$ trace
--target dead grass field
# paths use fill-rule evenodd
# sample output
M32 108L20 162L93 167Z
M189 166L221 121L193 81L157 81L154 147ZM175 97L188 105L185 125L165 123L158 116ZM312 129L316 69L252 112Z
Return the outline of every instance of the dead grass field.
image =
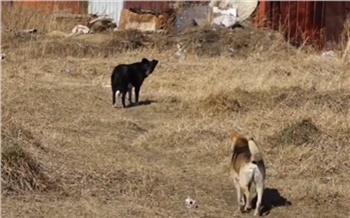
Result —
M266 42L258 41L249 33L241 33L236 33L244 39L251 39L242 46L234 47L239 52L233 56L219 48L220 53L205 55L202 47L192 47L185 61L181 63L172 55L177 51L172 43L158 40L161 47L154 45L147 48L130 47L132 41L124 42L121 49L115 36L107 35L108 40L98 43L76 39L64 39L48 37L44 35L34 38L20 36L2 32L2 51L7 55L5 61L1 63L2 155L2 217L216 217L248 217L238 211L233 185L229 176L230 146L229 135L231 128L255 138L264 151L267 169L265 208L272 208L266 217L349 217L350 175L349 145L350 133L350 65L338 59L328 59L315 53L293 49L268 32ZM125 109L112 108L109 80L112 69L116 64L138 61L143 57L154 58L167 63L159 65L151 76L145 81L140 98L146 104ZM196 199L199 207L195 209L186 209L183 202L188 195ZM42 32L49 32L51 28L41 27Z

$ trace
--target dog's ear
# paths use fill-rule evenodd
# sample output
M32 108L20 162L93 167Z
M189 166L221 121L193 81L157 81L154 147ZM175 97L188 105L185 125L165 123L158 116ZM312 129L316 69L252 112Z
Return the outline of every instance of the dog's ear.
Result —
M148 69L147 74L148 72L148 75L152 73L157 65L158 64L158 60L153 59L153 60L149 62Z
M150 61L146 58L142 58L141 63L149 63Z
M157 59L153 59L152 61L152 65L153 63L155 68L159 62Z

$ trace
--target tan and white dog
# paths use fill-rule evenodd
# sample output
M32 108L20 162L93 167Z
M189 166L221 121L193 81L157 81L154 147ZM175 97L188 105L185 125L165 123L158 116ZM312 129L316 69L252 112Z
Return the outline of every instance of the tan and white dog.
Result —
M252 196L251 189L252 185L256 185L255 186L257 197L256 208L254 214L254 216L260 215L260 211L265 184L265 178L266 170L263 159L261 150L260 149L252 138L248 139L244 137L239 135L235 132L232 132L231 137L233 144L232 150L231 169L231 175L235 185L237 194L237 198L240 210L243 212L249 212L251 209L251 194Z

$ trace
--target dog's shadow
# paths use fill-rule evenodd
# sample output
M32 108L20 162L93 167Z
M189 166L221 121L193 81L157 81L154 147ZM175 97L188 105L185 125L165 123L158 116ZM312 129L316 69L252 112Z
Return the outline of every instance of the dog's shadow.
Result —
M126 106L129 107L133 107L142 106L149 105L153 103L156 103L157 101L150 100L146 99L148 100L140 101L139 100L138 104L134 103L134 102L130 105Z
M288 206L292 205L292 203L282 196L280 194L278 190L273 188L265 188L263 196L261 214L264 215L268 215L273 208L279 207ZM255 197L252 201L253 210L254 209L255 209L257 198Z

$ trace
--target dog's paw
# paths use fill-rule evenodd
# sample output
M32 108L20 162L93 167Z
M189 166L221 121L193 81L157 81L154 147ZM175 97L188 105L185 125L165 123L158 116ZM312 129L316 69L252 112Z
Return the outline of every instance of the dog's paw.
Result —
M239 211L240 209L241 213L245 213L246 211L245 210L245 206L243 205L239 205Z
M118 106L115 104L111 106L114 108L116 108Z
M246 206L244 210L247 212L250 212L252 208L251 206Z

